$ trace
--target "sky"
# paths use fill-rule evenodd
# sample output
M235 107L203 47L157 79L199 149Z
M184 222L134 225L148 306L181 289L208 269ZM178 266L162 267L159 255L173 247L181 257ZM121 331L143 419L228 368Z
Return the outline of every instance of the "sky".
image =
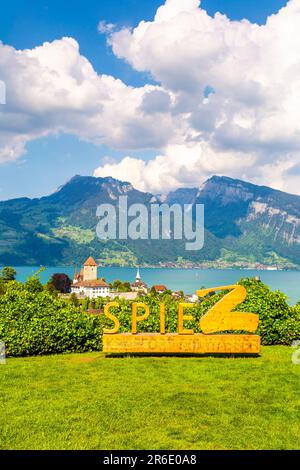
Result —
M243 179L299 194L298 181L300 170L300 108L297 104L300 98L300 0L171 0L73 0L72 4L65 0L2 0L0 12L0 79L6 84L6 104L0 104L0 200L18 197L38 197L52 192L76 174L114 177L131 182L138 189L161 193L180 187L198 187L210 176L217 174Z

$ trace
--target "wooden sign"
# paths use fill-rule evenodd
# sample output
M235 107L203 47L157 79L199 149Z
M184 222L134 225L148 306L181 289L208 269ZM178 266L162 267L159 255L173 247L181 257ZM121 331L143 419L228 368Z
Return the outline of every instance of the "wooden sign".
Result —
M105 315L113 322L114 326L111 330L104 330L103 341L103 352L108 353L120 353L181 354L260 354L261 346L260 337L254 334L258 327L259 319L257 314L233 311L233 309L243 302L246 298L247 293L245 287L238 285L233 285L201 290L196 293L200 297L204 297L211 292L226 290L230 291L201 318L200 327L203 333L195 334L193 330L185 328L185 322L193 320L192 311L194 304L180 303L178 309L178 334L167 334L165 330L165 304L160 304L160 333L137 333L137 324L144 321L150 316L149 306L143 303L134 303L132 309L132 333L119 334L120 323L117 317L111 313L111 308L119 306L116 302L108 303L105 308ZM247 332L247 334L229 334L230 331L240 331ZM142 310L142 315L137 314Z

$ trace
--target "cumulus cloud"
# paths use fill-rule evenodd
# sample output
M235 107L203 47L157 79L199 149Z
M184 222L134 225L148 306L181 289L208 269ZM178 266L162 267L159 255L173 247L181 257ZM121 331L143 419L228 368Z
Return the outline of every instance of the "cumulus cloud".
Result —
M173 130L169 115L162 117L162 123L143 113L142 108L146 96L159 91L160 87L149 85L139 88L126 86L122 81L107 75L98 75L88 60L80 54L78 42L71 38L64 38L32 49L19 51L0 42L0 77L6 85L7 93L6 106L0 106L0 161L10 161L19 157L24 151L27 142L51 134L66 133L75 135L79 138L99 145L104 144L117 149L129 149L155 147L159 148L167 143Z
M152 90L145 94L141 107L142 111L143 111L147 114L156 113L161 113L170 111L171 102L171 98L169 94L162 90Z
M246 21L232 21L220 12L211 18L201 6L198 0L168 0L158 10L152 22L141 22L135 29L123 29L112 34L108 40L116 57L126 60L135 70L151 73L153 77L173 99L174 105L170 111L174 117L179 114L186 125L181 127L185 134L180 136L185 146L193 148L196 155L200 146L204 150L199 158L197 171L191 160L191 173L201 179L204 168L210 167L209 160L214 159L217 174L226 169L232 176L235 172L230 163L239 160L238 169L247 178L289 190L289 182L286 176L286 161L300 161L300 59L300 4L299 0L290 0L285 8L269 17L265 25L260 26ZM169 171L177 179L181 181L181 166L165 151L165 155L170 164ZM159 158L141 166L143 172L157 162ZM254 172L247 164L254 159L256 167ZM207 95L207 89L215 91ZM115 165L116 170L122 163Z
M202 7L199 0L168 0L157 11L153 21L143 21L134 28L123 28L117 32L115 25L100 21L98 30L105 34L114 54L131 65L134 70L149 73L157 84L134 88L111 76L97 74L88 60L80 54L78 42L71 38L65 38L28 50L19 51L0 43L0 77L7 84L7 105L0 107L0 161L11 160L21 155L28 141L54 133L70 133L97 145L105 144L115 149L122 149L127 156L120 162L105 162L95 171L96 175L113 176L130 181L141 189L156 192L165 192L176 187L200 185L203 180L212 174L224 174L299 192L298 186L291 176L292 169L297 168L300 160L300 0L290 0L285 8L269 17L265 25L259 26L246 20L234 21L219 13L211 18ZM149 161L130 157L130 149L141 150L148 149L157 150L157 157Z
M150 191L154 193L161 193L165 194L171 190L183 187L198 187L210 176L216 174L230 174L236 177L243 175L246 169L251 170L255 164L257 159L255 155L248 154L247 162L243 161L243 155L240 153L231 154L213 151L206 143L197 143L192 142L179 145L170 145L165 149L165 153L156 157L150 161L146 161L128 156L123 159L119 162L109 162L95 170L94 176L105 177L113 175L117 179L130 181L134 187L142 191Z

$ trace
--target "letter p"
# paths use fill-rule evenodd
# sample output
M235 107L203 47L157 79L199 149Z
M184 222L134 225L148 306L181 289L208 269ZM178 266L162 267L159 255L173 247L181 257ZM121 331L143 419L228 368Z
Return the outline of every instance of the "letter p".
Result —
M148 306L144 303L135 303L137 304L133 304L132 313L132 334L137 334L137 323L143 321L144 321L148 318L150 314L150 310ZM138 316L138 309L143 309L145 312L145 314L141 316Z

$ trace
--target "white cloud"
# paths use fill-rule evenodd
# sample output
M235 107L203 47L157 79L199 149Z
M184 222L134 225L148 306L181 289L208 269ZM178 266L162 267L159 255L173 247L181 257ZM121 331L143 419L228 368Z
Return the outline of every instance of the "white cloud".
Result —
M173 130L171 119L168 115L162 117L163 125L149 115L145 117L142 108L145 96L153 92L159 92L160 88L148 85L140 88L127 87L122 81L106 75L98 75L88 60L80 54L78 42L71 38L63 38L30 50L19 51L0 43L0 77L6 83L7 93L7 105L0 108L0 161L8 161L18 158L25 150L26 142L51 134L62 133L74 134L81 139L98 144L105 144L114 148L141 149L151 147L159 147L166 144Z
M163 22L168 21L176 17L179 13L188 12L193 12L197 11L200 4L200 0L166 0L165 4L158 8L155 18L155 22Z
M98 24L98 31L102 34L109 34L113 32L116 28L116 25L112 23L108 23L104 20L101 20Z
M127 86L121 81L110 76L97 74L88 60L80 54L78 42L71 38L64 38L30 50L19 51L0 43L0 77L7 84L7 105L0 107L0 161L11 160L21 155L28 141L53 133L71 133L85 140L123 150L125 155L130 155L130 149L157 149L157 157L147 162L126 156L121 162L105 163L94 172L98 175L113 176L130 181L141 189L157 192L165 192L176 187L198 185L211 174L224 174L299 192L291 172L299 165L300 145L300 0L290 0L285 8L269 17L265 25L260 26L246 21L233 21L218 13L212 18L201 7L199 0L168 0L158 10L152 22L143 21L134 29L124 28L117 32L114 25L101 21L98 30L106 35L116 57L128 62L135 70L150 73L159 85L136 88ZM207 97L206 89L215 90Z
M196 144L193 142L189 144L175 145L170 145L165 149L165 153L147 162L140 159L134 158L127 156L119 162L111 162L107 163L95 170L94 176L105 177L113 175L117 179L130 181L134 187L142 191L149 191L155 193L165 193L180 187L198 187L210 176L214 174L230 174L239 178L245 169L251 169L256 162L256 155L249 155L247 161L245 162L241 153L232 154L220 151L220 152L212 151L208 144L202 143Z
M251 24L248 20L232 21L218 12L212 19L203 9L199 8L200 2L196 0L168 0L158 11L153 22L141 22L134 30L124 29L111 35L109 41L116 56L127 61L138 71L149 72L173 98L174 104L170 112L175 116L177 112L185 124L181 129L185 134L176 135L184 156L184 147L193 148L196 155L200 146L204 150L198 158L197 169L187 151L186 162L190 161L191 175L201 180L205 169L234 176L238 175L262 183L273 185L286 190L299 190L294 184L290 187L286 172L289 165L281 163L287 161L299 162L300 148L300 31L300 0L290 0L285 8L269 17L265 25ZM169 166L170 177L166 181L183 182L182 167L175 158L181 160L180 155L172 159L168 149L165 153ZM156 159L142 167L143 172L159 161ZM207 86L215 91L203 100ZM149 180L147 189L156 188L155 182ZM255 160L255 169L248 165ZM237 162L237 167L232 166L231 162ZM120 168L120 163L113 168ZM213 159L214 165L209 165Z

